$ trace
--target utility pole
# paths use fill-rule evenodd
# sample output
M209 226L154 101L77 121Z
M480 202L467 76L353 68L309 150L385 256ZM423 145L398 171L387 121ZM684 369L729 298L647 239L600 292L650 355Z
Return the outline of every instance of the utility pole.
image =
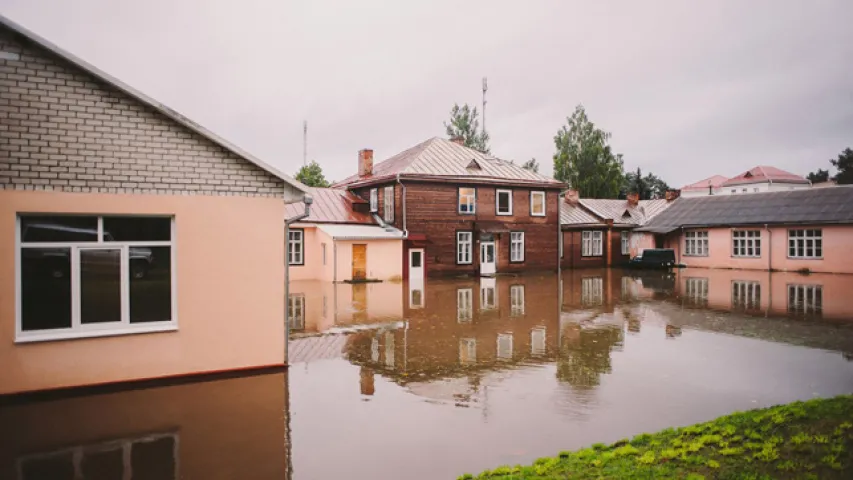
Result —
M487 85L487 78L483 76L482 83L482 130L485 134L486 130L486 93L488 88Z
M303 166L307 166L307 136L308 126L307 121L306 119L303 123Z

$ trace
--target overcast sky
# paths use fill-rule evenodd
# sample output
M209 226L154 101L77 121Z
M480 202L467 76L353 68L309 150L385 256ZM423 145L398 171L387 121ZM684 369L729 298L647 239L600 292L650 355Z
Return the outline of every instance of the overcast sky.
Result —
M853 140L853 1L622 1L595 2L535 1L271 1L149 0L137 2L106 0L0 0L0 13L164 103L270 163L294 174L302 162L302 121L309 123L309 158L318 160L331 180L355 173L358 149L373 148L378 161L433 136L444 136L443 124L454 102L481 105L481 77L488 77L487 123L493 155L522 162L535 156L547 174L552 172L553 136L580 102L594 123L612 134L612 146L624 155L626 169L652 171L676 187L715 174L732 176L761 163L803 173L823 167Z

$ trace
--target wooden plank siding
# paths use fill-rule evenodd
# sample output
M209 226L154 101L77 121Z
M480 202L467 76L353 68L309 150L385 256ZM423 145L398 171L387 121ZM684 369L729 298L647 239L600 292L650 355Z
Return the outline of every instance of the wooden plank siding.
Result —
M608 226L571 229L565 229L561 232L563 237L563 254L561 258L561 267L565 269L608 267L608 249L610 253L610 266L618 267L630 261L630 255L622 255L621 250L621 232L630 230L616 227L611 229L611 240L608 246L607 238ZM603 237L602 256L582 256L582 231L601 231Z

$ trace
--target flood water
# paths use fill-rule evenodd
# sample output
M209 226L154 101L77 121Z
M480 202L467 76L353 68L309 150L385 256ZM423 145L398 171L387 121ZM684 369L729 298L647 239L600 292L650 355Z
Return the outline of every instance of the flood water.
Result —
M699 269L641 275L617 270L575 270L558 275L533 275L492 279L428 280L422 285L393 284L335 285L309 282L293 284L290 303L293 313L289 371L219 380L0 405L0 479L138 479L327 479L442 479L506 464L528 463L559 451L710 419L730 412L853 391L853 276L813 275Z

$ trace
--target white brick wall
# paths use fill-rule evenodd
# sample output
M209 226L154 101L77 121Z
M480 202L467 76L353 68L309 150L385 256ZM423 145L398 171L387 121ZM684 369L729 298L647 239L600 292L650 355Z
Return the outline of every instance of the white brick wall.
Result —
M75 66L22 38L0 25L0 51L20 55L0 55L0 190L52 190L78 192L226 195L259 196L281 196L285 190L283 181L142 103L86 73Z

